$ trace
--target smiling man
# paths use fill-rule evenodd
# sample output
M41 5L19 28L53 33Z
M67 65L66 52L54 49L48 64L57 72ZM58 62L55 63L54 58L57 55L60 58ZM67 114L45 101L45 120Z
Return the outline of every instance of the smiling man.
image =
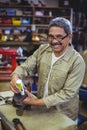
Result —
M82 83L85 71L85 64L83 59L79 53L75 50L70 42L71 42L72 38L72 27L70 21L64 18L58 17L52 20L49 25L48 30L48 35L47 40L48 38L48 44L41 45L30 57L28 57L26 61L15 69L11 76L12 76L10 83L11 87L11 90L16 93L20 92L16 84L17 79L21 78L22 79L27 76L32 75L36 72L38 73L38 83L37 98L34 98L30 92L26 90L27 95L28 95L23 101L24 104L28 104L32 105L45 107L47 109L52 108L57 110L55 111L61 112L65 114L69 117L74 120L76 119L78 115L79 105L79 97L78 92L79 94L79 88Z

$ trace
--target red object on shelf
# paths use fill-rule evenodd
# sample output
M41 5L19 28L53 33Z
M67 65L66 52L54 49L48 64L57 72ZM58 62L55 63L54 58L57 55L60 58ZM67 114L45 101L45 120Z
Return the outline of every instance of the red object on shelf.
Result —
M12 24L12 20L9 18L5 19L3 19L3 24Z
M16 57L18 54L16 49L4 49L0 48L0 54L2 54L2 57L7 56L11 59L12 67L11 68L11 72L16 68L17 64ZM6 73L10 70L8 70L4 72L6 72Z

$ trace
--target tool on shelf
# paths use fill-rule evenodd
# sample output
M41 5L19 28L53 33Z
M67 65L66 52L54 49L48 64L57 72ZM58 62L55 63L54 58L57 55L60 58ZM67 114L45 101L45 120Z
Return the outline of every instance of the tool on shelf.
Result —
M0 78L1 80L5 80L7 77L7 80L9 76L10 78L10 75L14 69L15 69L17 65L16 56L18 56L17 50L16 49L6 48L8 49L0 48L0 54L2 55L1 62L3 63L3 67L1 64L0 67ZM6 59L6 64L4 64L5 62Z

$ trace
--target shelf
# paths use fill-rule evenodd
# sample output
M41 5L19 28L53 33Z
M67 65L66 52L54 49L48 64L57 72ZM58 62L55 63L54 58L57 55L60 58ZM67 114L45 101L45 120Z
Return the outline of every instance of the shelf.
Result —
M16 60L21 61L23 61L27 59L27 57L23 56L21 57L16 57Z
M12 72L12 70L0 70L0 76L4 74L11 74Z
M20 4L16 5L8 5L0 4L0 7L3 8L23 8L21 9L26 8L32 8L32 6L26 5L18 5Z
M2 47L5 46L9 47L7 46L38 46L42 44L44 44L44 42L30 42L32 43L24 42L14 42L16 41L9 42L5 41L7 42L0 42L0 46Z
M0 71L0 81L9 81L11 79L10 74L13 72L11 71Z
M31 27L33 25L31 24L27 24L15 25L15 26L11 24L0 24L0 25L1 28L6 27L4 28L13 27L15 28L16 27ZM40 26L43 27L48 27L48 24L35 24L36 27Z
M34 18L53 18L54 16L45 15L43 16L38 16L34 15Z
M10 76L8 77L3 76L2 78L0 75L0 81L10 81L11 80Z
M6 27L4 28L13 27L11 28L20 27L30 27L32 25L28 24L24 24L18 25L6 24L0 24L0 27L3 27L1 28Z
M32 15L0 15L0 17L3 17L1 18L6 17L32 17Z

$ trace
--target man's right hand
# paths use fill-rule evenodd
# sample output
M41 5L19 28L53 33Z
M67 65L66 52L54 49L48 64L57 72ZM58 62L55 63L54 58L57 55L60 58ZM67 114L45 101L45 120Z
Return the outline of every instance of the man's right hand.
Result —
M10 85L10 89L15 93L20 93L20 91L16 84L16 82L19 78L18 74L13 74L13 76L11 78Z

